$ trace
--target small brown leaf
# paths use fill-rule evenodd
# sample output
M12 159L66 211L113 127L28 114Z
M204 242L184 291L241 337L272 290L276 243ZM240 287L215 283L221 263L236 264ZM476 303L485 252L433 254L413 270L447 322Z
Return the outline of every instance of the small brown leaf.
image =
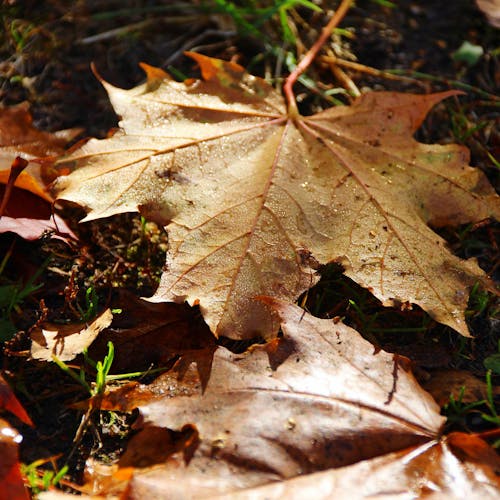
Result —
M54 355L62 361L68 361L72 360L93 342L99 333L111 324L113 316L109 308L107 309L90 323L72 324L64 325L48 324L37 325L30 333L32 342L31 351L31 358L39 360L52 361Z
M77 129L57 132L53 134L36 129L32 123L32 118L28 110L29 106L28 103L22 103L13 107L0 109L0 171L8 170L12 161L16 156L21 155L24 159L29 160L50 156L60 155L69 141L76 137L81 131ZM41 180L42 176L38 178Z
M465 388L461 400L464 403L469 403L485 399L487 399L488 389L485 381L473 375L468 371L452 369L440 369L430 371L430 379L421 384L434 398L441 407L449 402L451 394L456 400L460 396L462 388ZM493 396L500 395L500 388L497 384L492 387Z

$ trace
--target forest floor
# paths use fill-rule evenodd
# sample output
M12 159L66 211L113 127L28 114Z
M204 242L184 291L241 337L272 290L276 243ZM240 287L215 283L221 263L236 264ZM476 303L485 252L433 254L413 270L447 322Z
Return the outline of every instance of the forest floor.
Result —
M182 54L186 49L238 63L279 86L294 62L312 45L336 1L317 2L324 12L317 13L303 7L288 12L293 39L287 40L278 16L261 24L258 37L248 26L263 21L250 14L242 19L214 7L215 2L196 0L173 2L157 0L117 1L14 0L0 5L0 100L4 108L28 101L35 127L50 132L72 128L82 129L79 137L103 138L119 123L105 92L90 69L91 62L104 80L122 88L132 88L145 80L139 62L163 68L174 75L198 76L196 65ZM77 207L65 205L59 212L78 238L69 242L45 237L29 242L12 233L0 234L0 285L21 291L36 273L36 288L3 317L1 369L34 422L33 429L11 418L23 437L19 458L25 464L46 460L41 469L69 465L68 481L80 483L88 456L111 462L125 450L135 415L122 415L111 423L107 411L94 417L75 444L74 440L83 413L70 405L85 399L89 394L54 364L29 359L30 329L38 322L78 322L89 309L121 308L107 336L98 339L88 353L95 360L102 360L106 353L106 342L124 328L130 331L146 318L132 314L135 301L153 294L162 271L168 240L163 229L133 213L81 224L77 223L85 214ZM500 187L500 134L499 130L500 32L489 25L472 0L437 2L430 0L401 0L390 7L374 0L357 0L331 41L327 50L351 64L341 66L345 78L320 57L308 71L306 86L298 86L297 93L301 113L310 114L335 104L347 104L352 100L342 87L349 78L361 92L380 90L425 93L455 88L466 92L436 107L417 134L417 140L428 143L461 143L471 150L471 165L482 169L497 191ZM500 353L500 305L496 295L476 288L471 295L467 317L473 339L464 339L448 328L435 323L418 307L406 312L384 307L334 267L322 269L323 279L308 295L306 305L320 316L337 315L383 349L410 357L423 384L427 383L449 417L449 428L476 431L499 426L481 417L492 410L485 404L450 408L449 397L465 385L465 403L482 402L487 395L485 358L493 362L492 389L496 394L500 377L500 360L493 355ZM474 257L497 284L500 280L499 251L500 224L488 222L440 231L458 257ZM125 351L116 353L112 373L146 371L144 381L152 378L146 370L171 364L176 357L156 356L153 347L138 360ZM246 347L221 338L218 342L236 351ZM192 322L200 322L195 310Z

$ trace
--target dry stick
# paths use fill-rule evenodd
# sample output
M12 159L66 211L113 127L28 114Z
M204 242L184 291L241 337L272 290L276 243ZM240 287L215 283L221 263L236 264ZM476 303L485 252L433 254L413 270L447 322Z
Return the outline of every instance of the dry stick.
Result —
M352 61L342 59L332 54L321 57L321 60L331 65L336 65L371 75L371 76L380 77L392 80L404 81L423 85L421 81L416 78L394 74L387 71L381 70L371 67Z
M342 59L334 55L328 55L321 56L320 60L330 65L333 64L356 71L368 74L372 76L393 80L404 81L417 84L425 88L423 80L434 81L442 83L452 87L456 87L469 92L473 92L492 100L496 101L500 101L500 97L485 91L475 86L470 85L460 81L454 80L450 80L436 76L410 70L405 70L393 69L381 70L355 62ZM474 106L482 105L491 106L493 102L487 101L474 102Z
M343 18L351 6L354 0L343 0L331 19L323 29L321 35L293 71L287 78L283 87L283 91L288 104L288 113L291 118L297 117L299 115L296 101L293 91L293 86L299 77L312 63L320 50L330 36L333 30Z
M327 61L331 72L337 80L351 95L355 97L360 97L361 93L356 85L352 80L341 68L337 63L337 59L332 50L328 48L327 53L329 57Z

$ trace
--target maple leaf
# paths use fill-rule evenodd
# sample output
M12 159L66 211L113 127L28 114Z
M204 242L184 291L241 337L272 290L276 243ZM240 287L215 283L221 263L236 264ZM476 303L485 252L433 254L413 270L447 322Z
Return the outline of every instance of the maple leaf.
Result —
M210 497L225 493L246 495L244 489L278 481L268 488L276 499L280 490L286 498L294 485L286 486L289 479L315 473L322 470L353 465L364 472L359 474L328 471L329 476L321 480L330 490L320 487L313 475L307 485L315 484L314 498L329 498L322 491L338 493L342 491L376 493L392 470L391 484L404 488L407 482L416 493L432 482L443 489L452 488L455 477L474 471L461 485L479 486L483 482L489 483L490 491L500 491L498 477L486 471L499 465L499 459L490 459L496 452L483 443L484 450L463 461L464 465L449 452L453 436L439 437L444 420L431 396L421 389L408 368L407 359L375 349L354 330L341 323L312 317L296 306L270 300L281 317L284 336L243 354L233 354L222 347L215 353L210 380L204 392L193 366L179 379L172 373L163 375L149 386L137 386L132 391L125 387L104 396L102 409L126 411L138 407L146 426L132 441L120 462L121 469L114 473L119 484L125 469L133 468L133 477L127 488L129 498L164 497ZM190 438L186 444L187 450L173 446L167 429L185 432L189 425L196 431L197 439ZM258 495L253 498L267 498L267 494ZM359 477L366 478L360 486ZM431 455L422 458L431 449ZM463 445L461 449L474 449Z
M152 301L185 301L199 305L213 333L239 339L259 335L269 338L276 334L280 322L255 296L264 295L292 301L317 281L318 266L334 261L343 265L346 275L368 289L386 305L417 304L437 320L468 336L464 315L469 287L486 276L473 260L463 261L454 256L430 226L456 225L500 215L499 198L480 171L467 166L468 151L459 145L429 145L418 143L412 136L432 106L456 91L427 95L368 92L349 107L336 107L306 118L286 109L283 98L265 81L247 74L238 65L191 53L201 68L204 80L180 83L147 66L148 82L132 90L122 90L103 82L116 112L122 116L121 131L105 141L92 140L59 164L77 170L58 181L59 197L76 202L89 209L87 220L139 209L145 216L167 224L170 246L167 256L167 270Z

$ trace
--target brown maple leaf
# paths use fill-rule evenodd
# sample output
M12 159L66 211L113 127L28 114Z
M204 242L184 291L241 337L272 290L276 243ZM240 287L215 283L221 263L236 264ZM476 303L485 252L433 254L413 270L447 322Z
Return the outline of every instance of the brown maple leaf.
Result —
M126 468L115 471L114 488L133 466L133 477L127 488L129 498L204 498L226 493L251 498L288 498L295 483L300 493L313 489L313 498L335 498L344 491L356 498L382 493L384 484L423 494L427 486L434 483L437 492L468 490L499 492L500 486L495 470L500 462L493 449L473 436L439 436L444 420L431 396L420 388L402 358L374 348L355 331L341 323L314 318L297 307L280 302L270 301L281 317L284 337L254 348L245 354L233 354L221 347L215 354L208 386L202 391L200 380L193 366L180 380L173 374L165 374L148 386L120 389L104 397L103 408L129 411L138 407L146 426L133 440L119 465ZM190 454L174 444L168 430L186 432L188 426L195 430L197 439L192 450L193 438L185 442ZM257 486L270 483L260 495ZM455 485L455 477L462 477L462 481ZM309 498L306 494L295 498Z
M263 80L246 74L240 66L196 54L190 54L201 66L203 80L180 83L147 67L148 83L128 91L103 83L117 113L122 116L121 131L108 140L93 140L59 163L77 170L59 181L60 198L77 202L89 210L86 220L139 209L145 216L167 224L170 244L166 269L153 301L185 301L199 305L213 333L238 338L261 336L269 338L276 334L280 321L255 297L261 295L292 301L317 281L317 266L334 261L343 265L346 275L368 289L386 305L416 303L437 320L468 336L464 315L470 286L486 277L474 260L463 261L454 256L430 226L456 225L500 216L499 199L481 172L468 166L468 150L458 145L421 145L412 136L432 106L457 91L428 95L368 92L349 107L336 107L306 118L286 109L282 96Z

